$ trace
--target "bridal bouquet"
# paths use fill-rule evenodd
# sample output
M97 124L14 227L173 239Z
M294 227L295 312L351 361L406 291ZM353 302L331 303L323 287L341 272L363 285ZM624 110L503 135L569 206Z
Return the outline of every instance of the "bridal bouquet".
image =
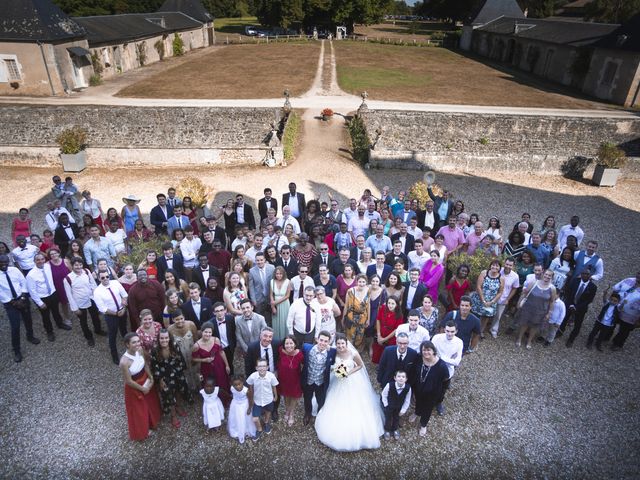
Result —
M336 367L334 372L337 378L345 378L348 376L348 372L346 366L343 364L341 364Z

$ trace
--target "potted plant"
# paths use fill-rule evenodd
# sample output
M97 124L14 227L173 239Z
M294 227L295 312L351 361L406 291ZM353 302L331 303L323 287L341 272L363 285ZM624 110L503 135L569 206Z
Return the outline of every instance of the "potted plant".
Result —
M322 118L324 121L328 121L333 115L334 113L332 109L328 108L324 108L321 113L322 117Z
M86 154L87 130L79 126L73 126L73 127L65 129L56 137L56 141L60 147L64 172L80 172L86 168Z
M620 173L620 169L626 164L626 157L625 152L614 144L609 142L602 142L598 150L597 157L597 161L592 179L593 183L598 186L615 186Z

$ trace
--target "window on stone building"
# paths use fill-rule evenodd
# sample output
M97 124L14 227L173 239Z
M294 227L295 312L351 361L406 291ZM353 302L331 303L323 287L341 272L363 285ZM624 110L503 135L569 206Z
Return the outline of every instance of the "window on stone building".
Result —
M612 85L618 69L618 64L614 62L610 61L606 64L601 83L601 84L606 85Z
M13 56L0 56L0 62L3 64L0 70L4 70L0 75L3 81L9 81L9 82L22 80L21 72L20 71L20 67L17 61L17 57L12 55Z

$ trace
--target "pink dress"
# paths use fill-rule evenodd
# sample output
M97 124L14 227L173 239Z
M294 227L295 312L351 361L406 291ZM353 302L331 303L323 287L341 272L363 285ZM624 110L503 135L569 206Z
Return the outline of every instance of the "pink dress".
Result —
M31 232L31 226L32 220L28 218L27 220L23 221L18 217L15 217L12 222L13 234L13 240L14 246L17 246L16 240L17 236L22 235L29 239Z
M424 264L420 274L420 281L427 287L428 293L431 297L435 305L438 300L438 293L440 281L444 272L444 266L440 263L433 269L431 268L433 264L433 260L431 259Z
M64 287L64 279L70 272L66 265L64 261L61 261L60 265L54 265L51 261L50 263L54 286L58 294L59 300L61 304L68 304L68 301Z

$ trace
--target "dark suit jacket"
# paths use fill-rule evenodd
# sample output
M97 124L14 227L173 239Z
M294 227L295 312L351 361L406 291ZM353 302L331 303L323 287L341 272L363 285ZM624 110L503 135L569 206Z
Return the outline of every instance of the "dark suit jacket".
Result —
M328 351L326 363L326 368L324 374L324 381L322 386L325 390L325 393L329 385L331 369L331 366L334 362L336 355L336 348L329 348ZM303 368L301 376L301 381L303 388L307 385L308 373L308 367L309 363L308 359L310 350L312 349L313 345L306 343L303 346L304 361Z
M287 278L290 279L298 275L298 268L299 266L297 260L291 256L289 262L285 270L287 274ZM277 266L282 266L284 269L284 264L282 258L279 256L274 265Z
M403 251L407 256L409 252L410 252L414 250L414 243L415 239L412 234L407 233L406 237L405 246ZM392 245L396 240L400 239L400 233L395 233L391 238Z
M350 259L356 262L360 261L360 258L358 258L358 247L356 246L354 246L350 248ZM367 248L366 245L365 248ZM361 249L360 252L362 251Z
M64 258L66 255L68 250L69 244L71 241L68 236L64 228L59 224L54 233L54 243L60 248L61 252L61 256ZM74 236L77 240L79 234L79 230L78 226L74 223L69 223L69 225L72 230Z
M227 340L229 344L227 351L231 352L235 352L236 344L237 340L236 337L236 330L235 319L232 314L227 313L225 316L225 323L227 332ZM211 323L214 325L213 334L215 337L220 338L220 330L214 315L211 319ZM233 358L227 358L230 365L233 363Z
M251 230L256 230L256 225L252 207L245 203L244 203L243 207L244 213L244 224L248 225ZM239 223L237 217L236 210L238 206L236 202L234 205L234 212L233 214L236 225Z
M192 277L193 281L199 285L202 293L206 290L206 285L199 265L193 268ZM214 266L209 266L209 277L217 277L219 284L222 280L220 275L220 271Z
M608 301L602 308L598 316L598 321L602 321L606 312L608 308L611 305ZM618 309L619 308L615 308L613 312L613 326L615 327L616 324L620 322L620 313Z
M576 309L576 312L583 313L587 311L590 303L594 300L597 291L597 287L593 281L590 281L578 300L578 302L574 304L574 300L582 278L573 278L566 289L565 303L567 307L571 305L575 305Z
M344 266L341 261L340 258L336 258L331 264L329 270L332 275L337 278L338 276L342 274L344 270ZM354 273L357 273L358 271L357 263L353 259L349 258L347 263L351 264L354 270Z
M226 233L224 229L220 226L216 226L214 233L214 240L216 239L220 240L223 248L227 248L228 241ZM205 242L204 237L204 232L209 230L205 227L200 234L200 238L204 247ZM205 253L209 253L207 252L212 248L209 246L207 250L205 247ZM202 247L201 250L202 252Z
M393 250L389 252L388 252L385 257L385 263L393 268L394 267L395 259L400 257L403 261L406 269L408 266L408 259L405 253L401 252L401 254L396 256L393 252Z
M256 371L255 365L258 359L261 358L261 347L259 340L249 344L245 358L245 374L247 377L252 373ZM277 368L279 357L279 347L281 343L278 341L272 341L272 348L274 357L273 361L275 370Z
M158 272L157 278L159 282L165 281L165 274L168 268L166 257L162 255L157 258L156 264ZM181 279L185 280L184 273L184 264L182 256L180 253L173 253L173 268Z
M403 295L402 302L402 307L405 317L409 310L414 309L420 308L422 305L423 298L428 292L427 288L420 282L419 282L410 308L406 309L406 301L407 301L410 282L406 282L403 284L405 288Z
M210 319L214 316L212 302L208 298L201 296L201 303L200 320L196 315L192 305L192 301L190 300L184 303L181 308L186 320L187 319L195 323L199 330L202 324Z
M388 279L390 274L393 270L394 269L390 266L384 263L383 271L381 279L382 284L386 283L387 279ZM366 275L368 279L377 274L377 272L376 265L371 265L367 267Z
M319 254L315 256L314 256L312 261L311 270L311 275L315 275L319 273L319 267L321 264L322 258L320 254ZM335 255L328 254L327 259L327 265L329 269L336 257Z
M300 218L303 217L306 210L306 203L304 194L300 193L301 192L296 192L296 196L298 201L300 216L296 218L300 221ZM290 193L288 192L282 195L282 207L289 205L289 201Z
M261 198L258 202L258 208L260 219L261 221L267 218L267 211L268 207L266 205L266 200L265 198ZM278 208L278 204L276 199L272 196L271 199L271 208L273 208L276 210L276 214L277 216Z
M419 361L419 355L413 350L408 348L402 363L400 363L397 354L397 346L393 345L385 348L377 368L377 380L380 386L383 387L392 380L397 370L401 369L406 372L408 378L412 378L411 372L414 370Z
M151 209L150 214L150 223L155 226L155 234L167 234L167 228L162 226L162 223L167 222L169 218L173 217L173 208L168 205L166 207L167 211L167 215L165 218L163 211L158 204Z

